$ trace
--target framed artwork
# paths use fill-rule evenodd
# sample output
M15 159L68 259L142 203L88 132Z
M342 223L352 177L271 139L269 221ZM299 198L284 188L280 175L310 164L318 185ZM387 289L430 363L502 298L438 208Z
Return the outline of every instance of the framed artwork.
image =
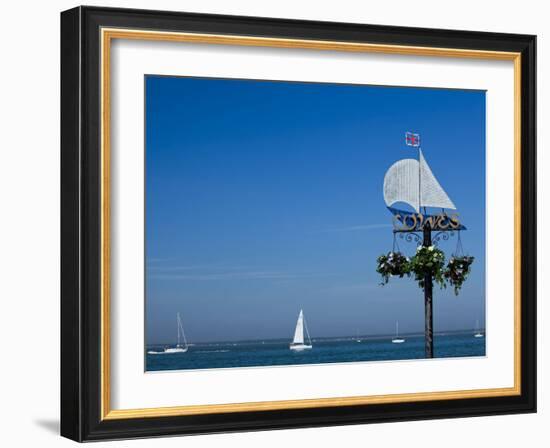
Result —
M536 411L536 297L535 36L88 7L80 7L61 13L62 329L61 435L78 441L532 412Z

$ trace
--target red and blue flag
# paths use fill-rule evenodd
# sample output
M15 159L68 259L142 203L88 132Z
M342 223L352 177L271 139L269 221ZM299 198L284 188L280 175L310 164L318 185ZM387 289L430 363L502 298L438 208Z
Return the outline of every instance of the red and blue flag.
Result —
M406 132L406 145L408 146L419 147L420 145L420 136L421 135L410 132Z

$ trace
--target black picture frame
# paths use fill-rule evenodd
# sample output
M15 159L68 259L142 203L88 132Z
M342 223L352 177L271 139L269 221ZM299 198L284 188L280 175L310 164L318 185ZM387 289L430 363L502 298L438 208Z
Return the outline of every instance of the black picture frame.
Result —
M92 7L78 7L61 13L61 435L79 441L305 427L536 412L536 75L536 36L526 35L413 28L343 23L321 22ZM521 53L521 261L521 394L511 396L277 410L101 420L101 258L100 247L101 229L100 76L100 31L102 27L298 39L496 51Z

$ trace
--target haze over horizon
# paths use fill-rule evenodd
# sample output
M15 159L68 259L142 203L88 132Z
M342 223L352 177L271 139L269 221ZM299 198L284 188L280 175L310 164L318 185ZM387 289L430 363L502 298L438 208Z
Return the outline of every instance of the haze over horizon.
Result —
M146 343L151 344L176 341L176 313L180 311L189 342L291 339L299 310L303 308L312 338L392 334L398 319L401 333L424 332L424 295L412 278L394 279L382 287L376 269L376 257L393 249L392 218L383 200L382 184L385 171L398 159L417 157L416 150L405 145L405 131L420 132L424 155L437 179L449 195L468 230L461 234L465 252L476 257L471 275L459 295L434 285L434 332L474 329L477 319L484 328L485 304L485 91L476 91L242 80L146 76ZM439 245L449 257L455 248L456 236ZM416 245L397 239L402 253L413 255Z

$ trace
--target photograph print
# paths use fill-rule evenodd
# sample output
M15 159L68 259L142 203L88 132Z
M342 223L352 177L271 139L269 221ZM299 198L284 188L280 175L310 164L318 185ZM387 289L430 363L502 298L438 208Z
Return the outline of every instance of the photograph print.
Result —
M146 75L145 80L145 371L161 371L284 366L479 357L486 355L485 258L485 159L486 91L472 90Z

